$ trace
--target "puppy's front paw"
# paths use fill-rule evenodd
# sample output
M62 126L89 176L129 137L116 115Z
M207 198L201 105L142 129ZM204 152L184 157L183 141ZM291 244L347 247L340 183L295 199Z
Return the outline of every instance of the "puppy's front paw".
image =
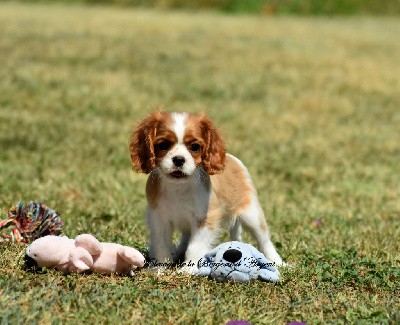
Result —
M196 275L199 271L197 264L194 263L190 261L189 262L185 262L181 264L183 265L178 269L178 274L185 275L183 274L190 275Z
M150 272L158 276L162 276L166 274L167 270L167 268L165 267L152 267L148 269Z

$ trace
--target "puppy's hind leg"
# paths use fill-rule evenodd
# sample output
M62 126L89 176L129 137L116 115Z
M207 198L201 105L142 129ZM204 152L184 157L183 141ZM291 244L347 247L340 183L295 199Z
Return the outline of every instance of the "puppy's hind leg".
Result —
M258 201L256 197L253 197L251 202L247 208L240 212L239 218L245 228L249 230L256 240L259 247L263 254L272 261L278 266L282 266L285 264L276 250L273 244L270 239L270 234L267 223L265 219L264 214Z
M231 241L242 241L242 226L238 217L230 227L230 235Z

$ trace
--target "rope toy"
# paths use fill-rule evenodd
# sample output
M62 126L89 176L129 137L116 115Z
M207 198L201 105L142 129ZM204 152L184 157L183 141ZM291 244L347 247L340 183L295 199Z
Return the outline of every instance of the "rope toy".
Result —
M7 214L9 219L7 220L0 221L0 230L13 226L12 230L8 234L6 233L0 235L0 242L10 242L14 243L19 242L29 243L40 237L48 235L59 235L64 224L57 212L38 202L31 201L28 205L21 201L16 204L17 205L11 207Z

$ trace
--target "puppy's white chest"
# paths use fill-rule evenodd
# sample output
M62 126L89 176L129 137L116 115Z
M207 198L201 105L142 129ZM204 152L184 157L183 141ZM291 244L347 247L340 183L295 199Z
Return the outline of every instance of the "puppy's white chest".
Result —
M175 184L164 184L163 189L163 195L161 195L158 207L160 213L165 222L170 222L175 229L183 230L192 228L192 226L197 224L197 222L204 219L207 215L210 192L203 186L197 186L194 184L182 184L179 183Z

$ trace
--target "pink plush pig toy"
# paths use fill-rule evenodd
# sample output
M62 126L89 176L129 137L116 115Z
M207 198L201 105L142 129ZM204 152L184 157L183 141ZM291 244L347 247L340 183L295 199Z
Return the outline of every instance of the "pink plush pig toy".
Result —
M144 266L145 262L144 256L134 248L114 243L100 243L93 235L87 234L82 234L73 239L63 236L57 236L51 235L42 237L34 241L27 247L26 252L27 256L31 258L41 267L54 268L61 271L66 274L73 272L81 272L89 270L94 272L108 275L113 273L133 276L136 268Z

